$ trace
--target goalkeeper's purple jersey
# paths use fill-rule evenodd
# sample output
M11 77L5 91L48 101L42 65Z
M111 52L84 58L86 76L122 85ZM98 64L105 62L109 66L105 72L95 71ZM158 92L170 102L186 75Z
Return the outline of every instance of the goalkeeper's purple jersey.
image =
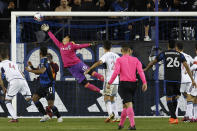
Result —
M53 33L49 31L48 34L53 41L59 49L61 54L62 59L64 66L65 67L69 67L79 63L81 61L76 55L76 50L78 49L85 48L90 46L90 44L80 44L80 45L72 43L73 42L70 42L64 45L63 43L58 40L57 39L53 34Z

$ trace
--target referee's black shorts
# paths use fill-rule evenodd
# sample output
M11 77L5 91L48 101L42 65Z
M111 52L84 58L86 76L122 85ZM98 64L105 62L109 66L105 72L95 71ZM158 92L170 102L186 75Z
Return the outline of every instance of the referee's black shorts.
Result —
M176 82L166 82L166 95L169 97L180 95L181 95L180 90L180 83Z
M137 82L132 82L124 81L120 81L119 85L118 92L120 96L123 101L123 104L130 102L132 102L132 97L133 99L137 86Z

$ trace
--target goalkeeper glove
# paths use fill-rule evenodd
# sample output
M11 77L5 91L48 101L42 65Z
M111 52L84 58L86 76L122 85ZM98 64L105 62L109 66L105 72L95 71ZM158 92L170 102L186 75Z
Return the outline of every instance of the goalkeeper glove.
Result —
M49 31L49 25L48 24L44 24L41 26L41 30L47 32Z

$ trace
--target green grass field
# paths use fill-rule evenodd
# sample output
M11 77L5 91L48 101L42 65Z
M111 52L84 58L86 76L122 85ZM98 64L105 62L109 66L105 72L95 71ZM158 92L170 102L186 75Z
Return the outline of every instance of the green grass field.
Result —
M6 118L0 118L0 131L74 131L78 130L83 131L110 131L117 130L118 124L119 123L104 123L104 118L96 118L98 119L92 118L70 118L64 119L64 123L57 123L55 119L42 123L38 121L41 119L36 119L32 118L32 119L27 118L23 119L21 118L18 123L8 123L8 119ZM172 125L168 124L168 119L166 118L136 118L136 127L138 131L196 131L197 129L197 123L185 123L181 122L177 125ZM127 130L127 129L129 125L128 119L125 124L125 128L121 130Z

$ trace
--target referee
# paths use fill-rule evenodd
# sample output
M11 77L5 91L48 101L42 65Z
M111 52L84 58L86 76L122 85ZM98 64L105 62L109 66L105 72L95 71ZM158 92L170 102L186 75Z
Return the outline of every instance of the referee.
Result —
M147 90L147 84L143 69L142 70L142 65L140 61L135 57L129 56L132 54L133 50L127 45L123 45L121 49L123 56L117 59L115 64L115 68L110 80L108 83L107 88L110 88L110 86L118 75L120 75L120 82L118 90L118 92L120 96L123 101L123 110L121 114L121 121L120 121L118 129L122 129L127 116L128 116L130 123L129 131L130 130L136 130L135 126L134 115L133 107L132 102L132 96L134 96L136 88L137 88L136 77L136 70L140 76L143 83L142 90L145 91Z
M193 78L190 70L188 66L185 58L184 55L179 52L178 52L175 50L176 44L174 40L169 40L168 49L167 51L162 52L151 62L148 65L144 70L145 71L152 67L152 66L158 62L163 60L164 62L164 70L165 68L164 75L165 73L164 77L166 84L166 94L167 106L168 106L171 117L170 116L169 123L172 124L178 124L178 120L175 113L176 112L177 104L177 99L180 95L181 94L180 91L181 73L181 63L182 63L186 70L189 76L192 81L192 85L196 87L196 84Z

